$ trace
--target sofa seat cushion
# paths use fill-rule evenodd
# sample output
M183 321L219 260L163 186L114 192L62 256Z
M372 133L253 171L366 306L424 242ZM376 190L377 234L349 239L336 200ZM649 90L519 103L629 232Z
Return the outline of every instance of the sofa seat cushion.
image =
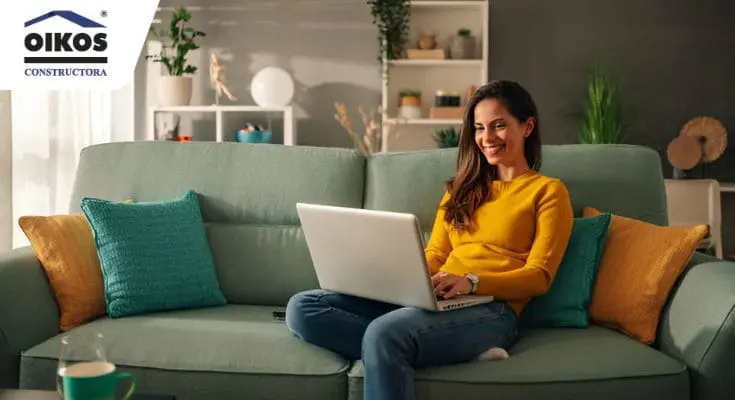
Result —
M567 400L582 399L688 399L689 390L687 373L685 365L620 333L594 325L587 329L565 329L559 328L535 329L522 332L518 342L511 350L509 359L500 361L476 361L453 366L427 368L416 371L416 387L419 398L444 399L486 399L490 398L522 400L527 399ZM350 400L362 399L363 367L358 361L349 372Z
M345 398L349 362L327 351L302 342L288 331L285 323L274 321L271 313L278 308L240 305L228 305L222 307L175 311L113 319L103 318L77 328L70 333L95 331L103 334L107 358L122 370L134 373L138 392L175 394L178 400L243 398L246 393L266 393L280 399L301 398ZM55 388L55 370L59 353L59 337L55 337L24 352L21 359L21 386L25 388Z

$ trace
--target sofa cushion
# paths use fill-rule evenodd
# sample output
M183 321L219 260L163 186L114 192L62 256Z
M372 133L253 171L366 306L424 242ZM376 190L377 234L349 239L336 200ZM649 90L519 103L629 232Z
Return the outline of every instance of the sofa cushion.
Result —
M319 147L196 141L184 144L168 141L136 142L99 144L87 147L81 153L71 200L71 212L78 212L80 200L84 197L111 199L131 197L140 202L163 200L175 197L190 189L199 194L204 221L209 222L269 225L299 225L295 206L297 201L357 207L362 205L365 161L363 156L351 149Z
M97 251L88 221L82 213L68 215L34 216L21 216L17 222L27 237L37 257L41 264L54 294L60 312L59 329L65 331L102 316L106 313L102 273Z
M375 155L367 159L367 165L365 177L365 191L364 208L371 209L413 213L417 216L422 229L426 232L431 230L439 203L444 193L444 181L453 176L456 170L456 149L441 149L425 151L415 151L404 153L384 153Z
M301 227L297 226L280 226L210 223L206 226L209 243L212 249L220 287L230 303L239 304L277 306L285 306L294 293L319 287L316 275Z
M518 343L510 350L510 359L499 361L476 361L453 366L428 368L417 371L415 375L418 398L481 399L495 398L564 400L587 399L605 400L610 399L689 399L688 375L685 365L651 348L612 330L596 326L585 329L544 328L522 331ZM356 363L349 373L349 399L354 400L362 399L363 367L361 363Z
M670 292L708 230L707 225L679 226L660 226L621 216L613 215L599 269L598 276L589 308L591 320L620 331L646 344L651 344L656 339L660 316L669 297ZM600 211L586 206L584 210L585 215L598 215Z
M588 308L597 275L598 267L603 252L605 240L611 219L611 214L605 213L597 216L586 218L582 217L574 219L574 225L567 249L550 288L546 293L531 300L521 313L521 325L529 327L568 327L585 328L589 326L589 317Z
M541 173L549 176L560 178L568 188L576 215L581 216L583 206L592 206L618 214L662 225L667 222L665 191L660 158L657 152L647 147L631 145L594 145L568 144L568 145L543 145ZM364 208L416 213L423 229L429 230L444 191L443 182L456 174L457 148L447 149L378 154L367 159Z
M120 317L147 312L200 307L221 306L227 303L220 289L203 223L197 194L190 190L175 198L162 201L134 203L118 203L100 199L84 198L81 205L93 232L103 274L107 312L112 317Z
M237 305L228 305L219 308L176 311L135 316L119 319L103 318L75 329L70 333L95 331L103 334L108 359L135 376L137 390L141 392L174 394L178 400L244 398L249 393L267 393L270 398L278 399L299 398L344 398L346 394L346 372L350 363L330 352L300 341L288 331L284 323L273 321L272 312L277 308ZM24 352L21 359L21 386L25 388L55 388L54 374L59 352L59 337L54 337Z

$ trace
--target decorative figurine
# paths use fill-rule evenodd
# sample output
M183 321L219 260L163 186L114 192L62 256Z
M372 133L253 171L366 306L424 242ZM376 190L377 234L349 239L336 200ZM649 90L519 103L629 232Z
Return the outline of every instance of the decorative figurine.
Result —
M221 75L225 68L221 65L217 56L213 53L210 57L210 65L209 69L210 75L210 82L214 87L216 91L215 98L215 104L219 105L221 96L224 94L229 100L233 101L237 99L229 90L224 83Z

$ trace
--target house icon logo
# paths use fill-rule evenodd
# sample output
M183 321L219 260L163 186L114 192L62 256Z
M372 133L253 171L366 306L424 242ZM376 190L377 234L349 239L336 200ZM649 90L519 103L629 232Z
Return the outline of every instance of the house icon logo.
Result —
M108 47L106 26L71 10L54 10L26 21L23 25L27 32L24 39L24 46L28 53L24 58L25 64L107 64L107 58L104 54ZM70 27L62 31L55 29L44 29L46 21L53 20L65 20ZM52 25L58 27L59 23Z
M66 10L55 10L57 11L52 11L25 22L24 27L28 27L44 21L53 17L60 17L69 21L83 28L105 28L105 26L81 15L75 12Z

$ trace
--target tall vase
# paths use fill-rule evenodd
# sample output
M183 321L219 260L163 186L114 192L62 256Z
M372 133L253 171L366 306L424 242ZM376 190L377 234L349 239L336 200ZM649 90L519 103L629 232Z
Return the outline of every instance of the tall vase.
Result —
M163 106L185 106L190 104L192 95L193 81L191 77L179 76L161 76L159 84L159 103Z
M458 35L453 37L450 43L449 50L451 60L452 59L471 59L475 58L475 38L471 36L462 36Z

